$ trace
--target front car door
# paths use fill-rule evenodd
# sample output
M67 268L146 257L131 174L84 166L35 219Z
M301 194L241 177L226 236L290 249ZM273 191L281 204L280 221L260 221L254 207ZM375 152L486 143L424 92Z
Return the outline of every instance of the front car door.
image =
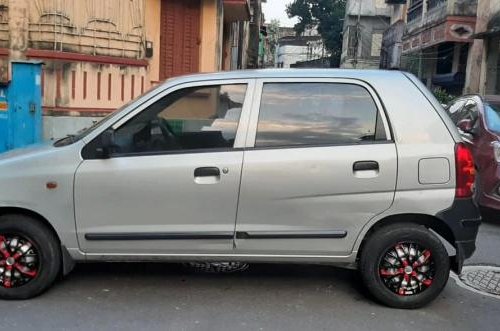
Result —
M345 256L351 253L355 241L363 226L372 218L390 207L394 196L397 172L397 160L396 149L381 105L373 90L366 84L355 80L337 79L270 79L259 80L256 86L256 100L250 122L247 143L249 147L245 152L236 229L236 252L241 254L302 255L316 255Z
M248 123L253 80L232 80L225 81L192 83L173 87L148 101L136 111L112 125L115 146L109 159L99 157L102 133L87 145L82 152L84 160L75 175L75 209L79 243L83 252L100 254L143 255L225 253L232 251L238 193L240 182L246 126L238 123Z

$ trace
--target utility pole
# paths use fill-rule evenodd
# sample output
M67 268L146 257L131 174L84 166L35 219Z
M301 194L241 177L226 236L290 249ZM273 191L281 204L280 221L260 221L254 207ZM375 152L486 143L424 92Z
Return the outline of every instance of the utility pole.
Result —
M358 0L359 4L358 9L357 21L356 26L356 30L355 37L356 37L355 41L355 45L353 63L353 68L357 68L358 56L359 40L361 36L360 31L360 21L362 5L362 0Z

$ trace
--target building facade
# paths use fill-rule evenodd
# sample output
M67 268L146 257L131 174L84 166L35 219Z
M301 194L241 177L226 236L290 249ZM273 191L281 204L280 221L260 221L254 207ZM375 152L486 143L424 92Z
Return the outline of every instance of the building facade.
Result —
M430 88L439 87L454 95L461 95L465 85L465 76L469 51L469 47L472 42L476 21L477 0L409 0L407 4L406 25L402 39L402 48L401 67L415 74Z
M75 0L0 0L0 51L2 80L8 80L9 61L17 59L41 60L45 63L41 79L43 95L44 123L45 137L51 138L67 134L92 123L95 119L114 110L164 79L182 74L244 68L252 54L248 53L251 7L249 0L103 0L79 1Z
M348 0L346 4L346 13L344 21L343 36L343 42L340 66L342 68L379 68L383 34L386 29L390 26L390 9L384 0Z
M264 24L265 19L262 10L262 3L268 0L250 0L251 13L251 17L249 27L248 60L247 67L254 69L259 67L259 53L261 41L261 28ZM225 0L228 1L234 1L232 0Z
M287 37L293 37L297 35L293 27L281 27L279 20L273 20L269 23L265 23L264 28L265 34L263 35L261 57L261 63L263 68L273 68L278 66L277 62L278 58L277 56L279 47L279 43L280 39Z
M465 93L479 93L485 95L500 94L500 1L496 0L478 0L477 16L476 27L473 44L470 51L469 59L467 69Z
M299 62L318 60L328 56L321 35L312 36L284 37L279 39L279 45L277 51L277 68L289 68Z
M401 69L402 40L406 25L407 0L385 0L390 9L390 27L384 31L382 40L380 64L381 69Z

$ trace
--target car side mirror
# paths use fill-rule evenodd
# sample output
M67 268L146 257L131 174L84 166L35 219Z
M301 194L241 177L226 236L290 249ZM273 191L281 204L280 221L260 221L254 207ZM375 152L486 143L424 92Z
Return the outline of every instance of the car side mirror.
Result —
M115 139L114 130L112 129L108 129L101 133L101 146L102 147L97 150L101 155L104 158L109 158L115 151L116 146Z
M463 119L457 123L457 127L462 131L465 133L472 134L473 134L473 121L469 119Z

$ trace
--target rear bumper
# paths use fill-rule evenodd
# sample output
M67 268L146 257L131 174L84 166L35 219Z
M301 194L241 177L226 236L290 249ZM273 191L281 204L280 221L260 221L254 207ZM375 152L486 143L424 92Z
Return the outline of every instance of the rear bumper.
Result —
M447 225L453 236L453 238L447 238L454 246L456 250L456 256L452 258L452 269L458 273L460 273L465 259L470 258L473 254L476 248L476 239L481 221L481 216L479 208L473 199L456 199L451 207L438 213L436 216L443 221Z

